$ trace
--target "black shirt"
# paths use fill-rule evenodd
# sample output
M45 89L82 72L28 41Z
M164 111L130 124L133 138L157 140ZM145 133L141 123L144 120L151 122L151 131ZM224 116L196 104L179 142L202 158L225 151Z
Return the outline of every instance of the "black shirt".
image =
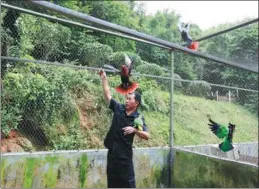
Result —
M104 145L109 149L109 153L108 153L113 159L120 160L132 160L132 147L133 141L135 134L129 134L125 136L123 131L122 128L129 126L134 126L134 119L138 117L140 115L137 111L131 114L132 115L127 115L126 112L125 105L118 103L115 99L111 99L109 108L114 112L111 126L109 131L104 141ZM147 131L147 129L144 118L142 115L143 125L143 131Z

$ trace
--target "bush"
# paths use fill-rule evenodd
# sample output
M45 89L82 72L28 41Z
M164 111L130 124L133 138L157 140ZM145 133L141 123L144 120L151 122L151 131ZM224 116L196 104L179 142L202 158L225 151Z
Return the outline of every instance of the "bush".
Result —
M239 91L239 97L237 101L238 103L242 105L248 110L252 113L256 114L257 116L259 112L258 111L258 94L253 92L245 91Z
M76 71L70 68L53 67L31 63L17 63L15 67L8 72L6 74L3 79L4 90L2 94L2 109L1 113L2 121L2 129L4 133L8 133L11 129L15 129L17 128L25 134L32 135L40 135L36 133L40 130L46 139L50 139L52 133L47 132L50 128L55 127L60 123L64 123L64 125L68 126L75 123L79 124L78 111L74 100L81 97L86 91L96 94L98 90L96 84L101 81L96 73L92 74L85 70Z
M4 111L2 113L2 117L5 119L2 123L2 128L7 132L12 129L16 129L21 119L25 120L29 120L34 123L36 127L46 125L51 125L54 121L56 114L55 114L58 110L62 109L62 105L65 101L68 96L66 90L56 83L52 83L48 82L46 78L39 74L27 74L26 76L20 73L12 73L10 72L5 75L3 82L4 87L3 96L3 103L2 103Z
M161 79L159 80L157 79L158 84L160 85L162 89L166 91L170 91L171 89L171 80L167 79ZM178 80L174 80L174 90L178 90L182 88L182 82ZM163 73L162 76L165 77L171 77L171 74L169 73ZM181 79L181 77L179 75L175 74L174 73L174 78L177 79Z
M113 49L110 46L101 44L102 43L95 42L93 43L86 43L82 48L80 54L80 62L78 62L82 65L86 65L96 67L100 67L104 65L108 61L108 57L113 53Z
M144 63L146 64L142 64L137 67L136 70L138 72L141 74L146 74L160 76L164 73L163 70L164 69L160 66L156 64L150 63Z
M187 89L188 90L184 92L190 95L201 97L207 97L208 93L210 93L211 89L211 86L205 81L194 81L190 83Z
M164 92L160 92L157 90L156 90L155 94L153 90L147 90L149 91L144 91L142 95L143 97L143 109L149 111L157 111L163 113L169 113L170 107L170 102L169 104L170 97L170 93Z
M116 52L114 53L108 57L108 61L109 65L111 65L118 69L120 69L123 64L125 64L125 55L127 55L132 61L133 65L133 69L134 69L139 65L141 64L141 58L137 55L131 52Z

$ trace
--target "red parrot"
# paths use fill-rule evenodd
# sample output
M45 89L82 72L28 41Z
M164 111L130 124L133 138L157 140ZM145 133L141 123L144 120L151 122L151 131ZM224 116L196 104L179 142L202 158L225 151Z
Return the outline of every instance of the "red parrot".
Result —
M121 94L126 95L126 94L134 92L138 87L138 84L135 82L131 82L129 79L129 78L131 75L132 66L132 62L128 56L126 54L125 59L125 65L122 65L121 71L120 76L121 74L121 81L122 83L120 85L116 87L116 91Z
M188 48L193 50L196 51L197 50L199 46L199 42L194 41L196 42L191 42L191 43L188 47Z
M199 42L197 41L193 41L189 34L190 24L191 23L188 23L183 27L181 22L178 22L178 28L181 33L181 38L182 36L183 41L187 42L187 47L192 50L196 51L199 47Z

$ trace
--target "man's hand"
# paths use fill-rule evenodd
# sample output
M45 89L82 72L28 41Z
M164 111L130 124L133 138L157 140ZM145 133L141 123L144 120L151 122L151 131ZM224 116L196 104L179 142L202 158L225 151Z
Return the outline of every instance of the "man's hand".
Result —
M106 72L102 69L99 70L99 74L101 78L102 79L106 79Z
M137 129L131 126L127 126L127 127L122 128L124 132L124 135L132 134L134 133L141 138L144 139L148 140L149 138L149 133L145 131L140 131Z
M99 74L102 79L106 79L107 75L106 77L106 72L102 69L100 69L99 72Z
M129 126L122 128L124 132L124 135L126 135L130 134L135 133L137 129L133 127Z

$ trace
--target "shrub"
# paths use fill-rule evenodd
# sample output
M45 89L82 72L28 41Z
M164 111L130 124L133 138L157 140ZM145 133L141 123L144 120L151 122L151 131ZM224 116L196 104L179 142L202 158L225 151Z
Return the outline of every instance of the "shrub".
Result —
M141 58L137 55L131 52L116 52L114 53L108 57L108 63L118 69L120 69L121 65L125 64L125 55L126 55L132 60L133 64L133 69L134 69L141 64Z
M160 66L156 64L150 63L146 64L148 63L144 64L142 64L137 67L136 70L138 72L141 74L146 74L160 76L163 74L163 68Z
M113 49L110 46L101 44L102 43L95 42L93 43L86 43L82 48L80 54L80 64L85 65L97 67L103 66L108 60L109 55L113 53Z
M194 81L190 83L187 89L187 91L185 91L187 94L200 97L207 97L208 93L210 93L211 89L211 86L205 81Z

